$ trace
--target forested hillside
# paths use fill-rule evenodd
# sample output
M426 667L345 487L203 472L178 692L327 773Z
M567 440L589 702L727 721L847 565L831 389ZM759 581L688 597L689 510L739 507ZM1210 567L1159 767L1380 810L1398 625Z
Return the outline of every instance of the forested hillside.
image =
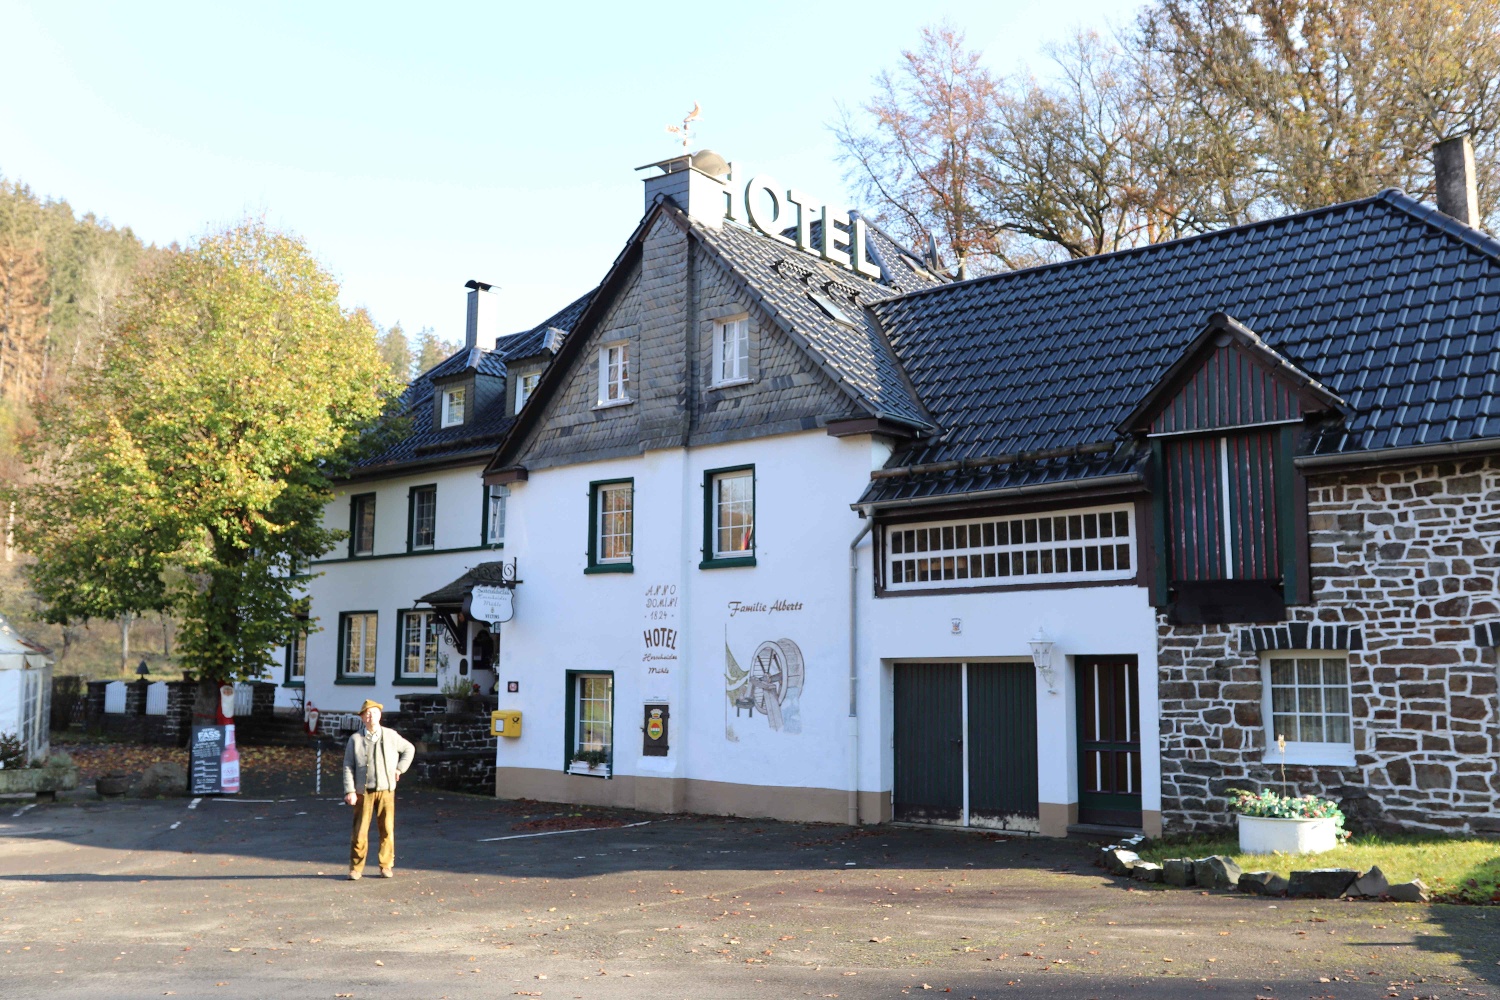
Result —
M20 440L34 427L34 409L45 399L67 403L71 379L84 367L96 363L113 308L143 269L151 267L164 251L144 244L129 228L119 228L91 214L77 215L67 201L43 199L22 182L0 178L0 478L13 484L24 474L19 455ZM120 623L100 622L63 627L38 621L39 607L26 585L22 571L28 557L14 547L10 530L11 512L7 509L0 577L0 611L25 634L52 648L61 672L110 673L120 668L122 650ZM170 622L136 622L132 631L137 661L143 644L149 645L153 667L164 659L164 628L170 637Z

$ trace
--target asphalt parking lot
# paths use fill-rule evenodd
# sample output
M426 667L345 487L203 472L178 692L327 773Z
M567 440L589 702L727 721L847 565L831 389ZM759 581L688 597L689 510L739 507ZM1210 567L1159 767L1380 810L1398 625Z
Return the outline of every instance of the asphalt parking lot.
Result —
M1206 995L1251 998L1500 997L1500 909L1331 901L1290 901L1135 887L1092 866L1089 845L890 827L866 830L715 818L651 816L402 789L398 817L397 878L346 881L349 810L332 798L161 800L140 802L0 803L0 997L438 998L521 996L581 1000L623 997L815 997L852 999L922 994L962 997L1170 998Z

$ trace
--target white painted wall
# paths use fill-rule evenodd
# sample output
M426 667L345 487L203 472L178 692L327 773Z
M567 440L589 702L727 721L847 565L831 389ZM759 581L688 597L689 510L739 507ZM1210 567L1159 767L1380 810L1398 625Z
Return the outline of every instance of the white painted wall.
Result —
M417 598L454 580L475 564L509 557L503 550L480 548L484 490L479 475L483 464L342 487L325 510L325 525L346 531L349 525L349 495L376 492L376 541L374 557L347 560L347 542L314 566L315 576L308 588L316 630L308 638L306 697L323 712L356 711L364 699L372 698L395 710L397 694L437 689L395 684L398 611L412 608ZM377 611L378 621L376 684L336 684L339 613L346 611ZM406 554L409 487L437 484L436 548L432 551ZM445 643L440 648L456 670L459 654ZM278 685L284 681L284 669L273 675Z
M879 711L884 729L862 746L861 775L879 775L879 786L864 776L862 786L890 789L894 765L893 736L893 663L920 659L950 661L1007 659L1032 663L1029 640L1040 625L1052 639L1056 694L1049 692L1040 672L1037 677L1039 800L1044 803L1068 804L1078 801L1073 657L1081 655L1131 654L1137 656L1140 706L1143 810L1160 810L1160 776L1155 618L1146 587L1119 585L959 594L922 592L875 598L871 586L871 545L862 546L860 565L861 620L860 657L862 686L879 688L862 692L863 731L871 735L872 718ZM951 620L962 619L962 634L952 634Z
M820 431L534 471L529 481L512 486L507 555L517 557L520 579L514 620L502 626L500 665L501 707L523 711L523 736L499 741L498 764L503 767L563 769L567 670L615 672L615 771L752 785L845 789L849 780L847 716L848 544L865 523L848 507L887 452L868 438L834 439ZM756 560L755 567L701 569L705 470L746 464L756 467ZM795 723L774 732L766 715L735 715L725 692L726 643L741 667L746 669L761 642L790 639L801 649L806 671ZM635 479L634 573L586 575L590 482L619 478ZM643 704L659 699L671 703L671 755L665 759L641 756ZM646 660L645 628L672 627L679 633L675 660ZM674 587L678 603L664 618L653 620L647 607L648 590ZM767 610L733 611L732 601ZM511 680L521 684L517 695L503 693ZM773 612L778 600L800 608Z

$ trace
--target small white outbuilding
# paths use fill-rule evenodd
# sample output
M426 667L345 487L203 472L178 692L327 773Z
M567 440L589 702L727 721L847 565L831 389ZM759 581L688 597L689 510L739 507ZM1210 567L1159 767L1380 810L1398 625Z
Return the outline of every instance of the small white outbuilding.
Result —
M49 754L49 728L52 664L48 651L21 636L4 617L0 615L0 734L18 734L31 760L41 760Z

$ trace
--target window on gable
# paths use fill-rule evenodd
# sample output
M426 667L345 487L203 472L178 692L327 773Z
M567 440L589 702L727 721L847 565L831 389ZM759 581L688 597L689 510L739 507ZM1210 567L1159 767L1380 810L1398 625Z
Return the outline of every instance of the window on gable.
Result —
M376 494L371 493L351 496L351 522L349 555L353 557L373 555L374 551L375 531Z
M504 485L486 486L485 544L499 546L505 543L507 503L510 494L509 487Z
M591 503L589 561L588 572L631 571L633 554L633 519L634 513L633 480L592 484Z
M885 535L885 588L893 591L1048 582L1097 581L1130 581L1136 576L1133 508L1124 505L1015 516L886 526Z
M749 318L742 317L716 323L714 331L714 385L720 385L747 380L749 376Z
M442 389L442 409L441 426L445 428L463 424L465 420L466 398L466 386L455 386Z
M1286 759L1288 763L1315 764L1353 763L1353 746L1349 667L1346 653L1298 650L1265 655L1262 665L1266 724L1266 762L1277 762L1282 758L1277 746L1278 736L1286 739Z
M601 347L599 353L599 381L598 404L603 406L630 402L629 389L629 342L619 342Z
M399 634L401 643L397 680L436 681L438 666L438 650L441 631L441 625L435 613L422 611L405 611L400 614Z
M409 550L430 549L435 546L436 501L436 485L412 487L410 495L410 515L408 545Z
M527 372L519 376L516 387L514 412L519 413L534 392L539 382L541 376L541 372Z

